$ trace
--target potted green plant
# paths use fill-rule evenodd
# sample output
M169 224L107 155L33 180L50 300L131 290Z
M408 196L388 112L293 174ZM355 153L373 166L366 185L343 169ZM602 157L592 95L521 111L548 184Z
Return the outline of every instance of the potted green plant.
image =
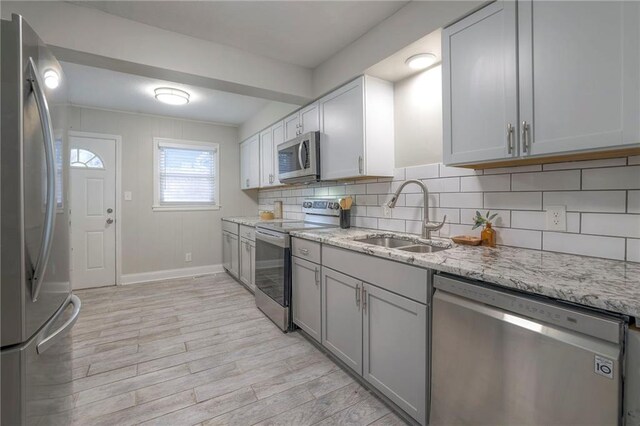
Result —
M482 245L490 246L491 247L495 247L496 243L496 231L492 227L492 221L497 215L497 213L490 214L492 213L487 210L485 217L477 210L474 219L474 225L472 229L475 229L481 226L485 226L484 227L481 234Z

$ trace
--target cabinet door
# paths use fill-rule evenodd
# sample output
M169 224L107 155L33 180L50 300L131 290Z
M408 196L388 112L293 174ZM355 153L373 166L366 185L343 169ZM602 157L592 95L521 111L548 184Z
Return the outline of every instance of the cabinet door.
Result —
M327 268L322 268L322 344L326 348L359 374L362 374L362 342L361 281L355 279Z
M363 307L363 377L380 391L422 424L426 424L427 376L427 343L428 321L427 306L368 284L364 284Z
M284 127L284 122L280 121L272 126L273 152L273 170L274 178L273 185L281 185L281 184L278 178L279 169L278 156L278 145L282 144L285 140Z
M516 34L516 3L512 1L496 1L444 30L442 34L443 64L443 158L445 164L463 164L511 158L516 155L518 128Z
M317 101L316 102L304 108L300 111L300 115L301 133L311 132L320 130L319 110Z
M541 155L613 147L640 142L639 120L640 114L640 37L639 33L640 5L633 1L583 1L535 2L529 1L518 1L520 84L520 132L524 121L528 124L527 138L521 142L521 155Z
M273 161L274 157L273 150L273 141L271 127L260 133L260 187L268 187L273 184L274 174L274 165Z
M288 141L297 137L300 133L300 117L298 111L290 116L284 119L284 129L285 141Z
M230 250L230 254L229 271L234 277L239 278L239 243L238 236L230 234L228 234L229 238Z
M249 173L250 145L248 141L245 141L240 144L240 185L243 190L249 188Z
M364 117L363 94L363 79L357 79L328 95L319 101L322 133L320 145L321 153L321 179L326 180L356 177L364 175Z
M222 232L222 240L223 248L222 246L223 262L223 268L228 271L230 271L232 267L231 264L231 260L232 256L231 251L231 243L230 234L226 232Z
M255 135L244 141L241 145L241 189L259 188L260 180L260 146L259 135Z
M321 303L320 266L314 263L292 256L292 300L293 322L319 342L321 341Z
M240 261L239 270L239 279L252 290L255 290L254 278L255 252L255 246L253 246L249 240L242 238L240 240L239 257Z

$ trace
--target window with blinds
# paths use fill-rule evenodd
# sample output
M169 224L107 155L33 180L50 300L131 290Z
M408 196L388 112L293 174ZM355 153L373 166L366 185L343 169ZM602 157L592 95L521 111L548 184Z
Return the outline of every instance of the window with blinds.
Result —
M219 203L218 190L218 181L219 149L218 144L186 141L179 141L155 138L155 159L156 183L155 199L156 208L172 208L197 207L206 208L217 207Z

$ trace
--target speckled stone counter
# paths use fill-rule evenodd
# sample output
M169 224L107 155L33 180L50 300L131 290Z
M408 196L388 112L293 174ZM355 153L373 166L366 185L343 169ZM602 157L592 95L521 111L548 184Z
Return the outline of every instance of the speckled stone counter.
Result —
M289 219L283 219L263 220L258 217L225 217L221 219L227 221L243 225L253 227L260 223L275 223L290 222L294 222L297 220Z
M487 248L458 245L446 239L432 239L434 245L451 246L450 249L433 253L419 254L362 243L353 240L375 236L398 236L421 241L416 235L356 228L346 230L333 228L290 232L294 236L383 258L449 273L498 285L632 316L640 320L640 263L618 261L508 247Z

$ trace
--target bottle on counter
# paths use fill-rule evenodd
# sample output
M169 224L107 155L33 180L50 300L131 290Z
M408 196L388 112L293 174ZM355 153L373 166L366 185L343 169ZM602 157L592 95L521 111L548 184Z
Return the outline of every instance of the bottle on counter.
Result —
M492 227L492 222L486 222L484 228L481 232L482 245L492 247L496 247L496 231Z

